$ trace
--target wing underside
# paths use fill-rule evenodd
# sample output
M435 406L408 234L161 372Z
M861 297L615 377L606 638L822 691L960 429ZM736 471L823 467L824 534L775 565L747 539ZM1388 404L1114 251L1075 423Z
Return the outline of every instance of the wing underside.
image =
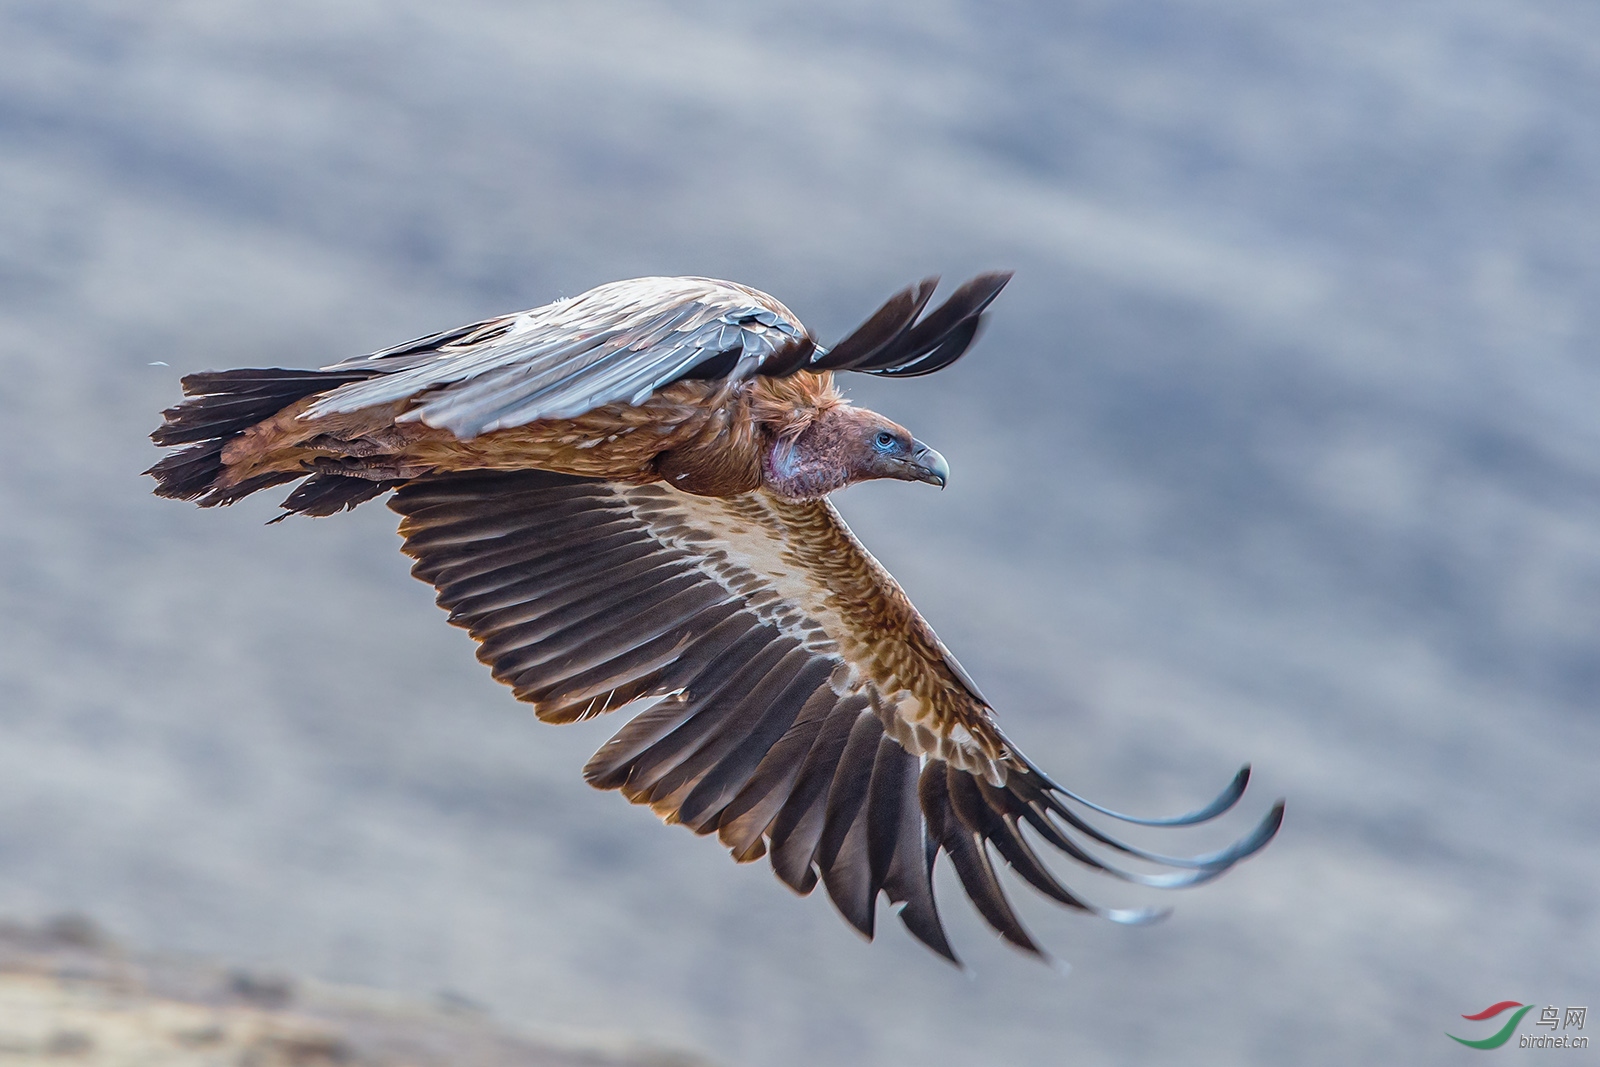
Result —
M536 472L493 472L430 477L403 486L393 499L415 575L437 587L439 604L480 642L479 657L546 721L571 722L639 701L642 709L588 762L584 777L701 834L716 834L740 862L768 855L779 879L804 894L820 881L847 921L871 938L879 893L886 895L913 936L955 960L935 905L931 871L943 853L985 921L1011 944L1038 953L1002 890L996 858L1034 888L1062 904L1125 922L1147 921L1161 911L1100 909L1063 885L1041 857L1041 845L1116 878L1166 889L1208 881L1264 845L1278 829L1281 805L1238 842L1208 856L1162 857L1123 843L1089 821L1088 811L1123 819L1060 788L1004 741L982 703L938 657L944 651L884 571L859 546L828 503L788 504L759 493L728 500L690 496L661 485L627 486ZM1127 820L1177 827L1207 820L1234 806L1248 778L1244 770L1212 804L1173 820ZM980 720L950 721L958 701ZM1107 859L1119 853L1140 862L1136 871ZM862 593L861 574L884 603Z

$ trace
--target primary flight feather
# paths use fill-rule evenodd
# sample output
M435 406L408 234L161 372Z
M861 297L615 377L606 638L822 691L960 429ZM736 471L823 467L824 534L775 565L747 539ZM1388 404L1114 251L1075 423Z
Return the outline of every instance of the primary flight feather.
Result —
M1210 820L1235 805L1249 778L1247 768L1209 805L1180 817L1141 820L1102 808L1060 787L1009 743L975 684L826 498L860 480L890 478L946 484L946 460L893 421L846 402L833 380L839 370L900 377L934 373L962 356L1010 273L980 274L926 315L933 278L898 293L852 334L828 350L774 297L742 285L702 278L646 278L606 284L572 299L458 328L318 370L251 369L193 374L152 439L179 448L154 466L158 494L220 506L268 486L301 480L282 504L287 514L329 515L390 491L414 575L436 586L439 604L480 643L479 658L545 721L571 722L640 702L643 709L589 760L584 778L725 844L740 863L769 854L776 875L801 894L821 882L845 918L870 939L881 892L916 938L954 961L933 897L932 870L943 853L984 920L1012 945L1038 953L1000 886L995 856L1046 897L1123 922L1147 921L1160 911L1097 908L1063 885L1039 855L1039 842L1113 877L1164 889L1206 882L1267 844L1281 823L1281 802L1233 846L1195 857L1158 856L1118 840L1087 819L1086 811L1144 825L1183 826ZM1131 871L1109 861L1117 852L1157 868Z

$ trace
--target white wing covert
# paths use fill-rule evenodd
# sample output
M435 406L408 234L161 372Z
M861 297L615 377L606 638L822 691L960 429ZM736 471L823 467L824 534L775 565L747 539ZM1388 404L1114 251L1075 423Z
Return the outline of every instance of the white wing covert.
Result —
M572 418L609 403L639 404L663 386L688 375L742 381L764 370L780 352L785 364L810 354L813 344L802 323L782 304L755 289L703 278L642 278L600 286L578 297L424 338L398 347L332 365L327 370L375 369L380 374L333 390L308 409L304 418L314 418L417 398L416 404L397 418L447 429L462 439L543 419Z

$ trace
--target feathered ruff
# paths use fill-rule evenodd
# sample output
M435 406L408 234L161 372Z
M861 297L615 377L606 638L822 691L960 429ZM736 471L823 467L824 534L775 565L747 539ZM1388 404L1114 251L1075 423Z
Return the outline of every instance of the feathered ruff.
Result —
M758 378L750 386L749 410L751 418L765 429L770 441L791 445L819 417L829 411L849 404L836 385L832 372L802 371L783 378Z

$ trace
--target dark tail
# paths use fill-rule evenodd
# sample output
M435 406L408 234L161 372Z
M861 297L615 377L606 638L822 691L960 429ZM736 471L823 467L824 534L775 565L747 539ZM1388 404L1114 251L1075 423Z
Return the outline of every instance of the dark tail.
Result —
M172 453L145 472L157 478L156 496L195 501L205 507L229 504L259 489L304 477L304 473L274 472L226 488L217 484L223 469L221 454L225 446L245 430L301 399L370 376L372 372L328 372L275 369L244 369L191 374L180 381L188 399L164 412L164 424L149 436L158 446L189 446Z

